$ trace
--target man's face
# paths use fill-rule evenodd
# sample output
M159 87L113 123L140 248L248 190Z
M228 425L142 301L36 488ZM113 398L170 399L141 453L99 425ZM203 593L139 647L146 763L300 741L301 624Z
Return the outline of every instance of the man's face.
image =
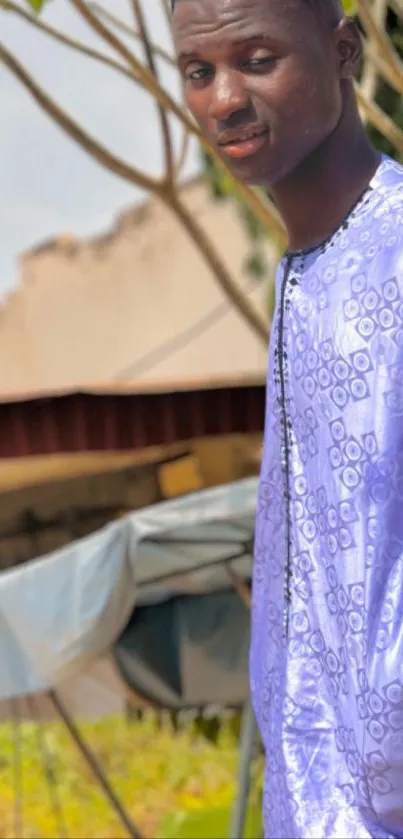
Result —
M329 23L319 16L310 3L299 0L177 0L174 12L174 32L180 70L183 78L187 105L207 137L229 161L235 175L249 184L269 186L277 183L291 172L323 142L336 126L341 116L342 102L340 83L341 54L339 37Z

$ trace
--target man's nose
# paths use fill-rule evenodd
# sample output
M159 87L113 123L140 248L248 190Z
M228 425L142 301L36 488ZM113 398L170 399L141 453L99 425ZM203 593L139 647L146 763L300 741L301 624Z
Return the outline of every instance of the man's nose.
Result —
M226 70L217 70L212 89L212 94L208 112L209 117L217 121L226 121L232 114L246 109L250 104L249 97L239 73L235 70Z

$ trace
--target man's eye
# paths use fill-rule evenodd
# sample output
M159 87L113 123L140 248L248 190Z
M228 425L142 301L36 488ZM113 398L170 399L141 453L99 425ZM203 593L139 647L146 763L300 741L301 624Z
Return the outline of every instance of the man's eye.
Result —
M249 59L242 63L242 68L250 69L255 70L266 69L271 66L275 62L275 58L272 56L265 56L265 57Z
M207 67L200 67L192 69L188 69L186 73L186 78L192 81L201 81L210 78L212 73L211 68Z

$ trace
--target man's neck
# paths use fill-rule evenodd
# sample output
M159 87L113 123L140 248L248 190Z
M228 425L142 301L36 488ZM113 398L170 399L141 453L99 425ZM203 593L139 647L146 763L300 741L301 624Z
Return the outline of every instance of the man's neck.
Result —
M380 161L380 155L371 145L359 117L352 92L348 91L343 114L337 127L329 139L307 160L294 172L271 189L271 194L287 228L290 250L308 249L317 246L335 232L368 185Z

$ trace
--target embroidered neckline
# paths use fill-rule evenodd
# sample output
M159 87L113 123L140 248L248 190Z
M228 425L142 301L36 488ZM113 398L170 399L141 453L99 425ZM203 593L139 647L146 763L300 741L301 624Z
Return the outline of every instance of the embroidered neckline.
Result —
M377 185L385 163L385 156L383 155L369 183L352 206L336 230L327 237L321 242L311 248L292 250L288 249L283 256L288 259L300 258L316 252L322 253L335 244L340 234L346 230L359 211L367 204Z

